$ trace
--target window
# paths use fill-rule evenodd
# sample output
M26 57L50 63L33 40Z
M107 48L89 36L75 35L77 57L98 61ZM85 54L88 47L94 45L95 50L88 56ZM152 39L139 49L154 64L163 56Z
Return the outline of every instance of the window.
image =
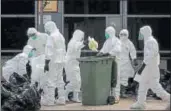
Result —
M153 31L153 35L157 40L158 41L160 50L170 50L171 46L170 43L171 45L171 23L170 18L128 18L128 29L130 33L130 38L134 43L134 44L138 50L144 49L143 48L143 43L144 45L143 41L138 41L138 37L139 31L140 28L145 25L149 25L151 26Z
M128 14L162 14L160 15L167 14L171 14L171 1L169 0L128 0Z
M2 0L1 3L2 3L1 6L1 13L4 14L34 14L35 2L34 0L26 0L28 1L22 0Z
M119 14L120 13L119 10L120 12L119 8L120 8L119 4L119 0L88 0L89 8L89 13L92 14Z
M64 12L66 14L84 14L84 0L65 0L64 3L64 9L65 7Z
M2 25L2 50L13 49L22 49L23 47L26 43L28 39L27 35L26 37L26 32L28 27L33 27L35 26L34 22L34 18L2 18L2 23L1 21Z
M73 32L77 29L80 29L85 32L85 39L88 39L88 36L94 37L97 41L99 44L99 49L101 48L105 40L104 33L106 25L106 22L104 17L89 17L91 18L86 17L82 18L84 17L78 18L66 17L65 20L64 37L65 36L67 40L68 43L69 41L72 37ZM87 50L87 47L86 48Z
M65 14L118 14L120 13L119 6L120 6L119 4L119 0L65 0L64 2Z

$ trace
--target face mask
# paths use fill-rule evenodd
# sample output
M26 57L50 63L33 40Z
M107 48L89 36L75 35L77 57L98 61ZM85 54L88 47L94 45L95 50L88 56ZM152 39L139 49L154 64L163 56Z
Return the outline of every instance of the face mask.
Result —
M109 34L105 33L105 38L108 39L110 37Z
M36 40L37 37L35 36L30 37L34 40Z
M34 55L34 50L33 50L28 54L28 58L30 58L34 56L35 54Z
M138 38L139 40L143 40L144 38L143 33L142 35L140 31Z

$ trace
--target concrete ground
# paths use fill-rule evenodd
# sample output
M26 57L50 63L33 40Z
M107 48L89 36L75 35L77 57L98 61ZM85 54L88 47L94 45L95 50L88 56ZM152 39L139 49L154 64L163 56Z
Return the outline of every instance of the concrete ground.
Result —
M129 107L136 101L132 99L121 99L119 104L112 105L98 106L84 106L80 103L68 103L64 106L42 106L41 111L45 111L50 110L48 111L59 110L130 110ZM148 99L147 102L147 106L146 110L162 110L166 108L167 104L167 103L160 100Z

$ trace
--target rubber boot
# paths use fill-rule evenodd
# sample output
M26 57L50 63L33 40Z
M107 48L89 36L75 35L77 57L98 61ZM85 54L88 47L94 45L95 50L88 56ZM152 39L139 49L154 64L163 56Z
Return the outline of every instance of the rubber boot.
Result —
M66 101L65 102L65 97L59 97L56 101L55 99L55 104L60 105L65 105Z
M121 98L128 98L128 96L126 94L126 87L122 85L121 86Z
M69 91L66 91L65 98L67 102L69 102L69 98L68 97Z
M72 101L79 103L81 102L79 99L79 92L73 92L73 96Z
M120 97L119 96L115 96L115 104L118 104L120 100Z
M65 105L66 101L65 98L65 94L66 94L64 89L59 89L58 87L58 98L59 99L55 100L55 104L60 105Z
M115 93L115 88L112 88L112 92L113 92L112 96L114 96L115 100L115 104L118 104L120 100L120 96L117 96Z
M145 103L143 104L141 104L138 102L134 103L130 108L131 109L144 110L146 107Z

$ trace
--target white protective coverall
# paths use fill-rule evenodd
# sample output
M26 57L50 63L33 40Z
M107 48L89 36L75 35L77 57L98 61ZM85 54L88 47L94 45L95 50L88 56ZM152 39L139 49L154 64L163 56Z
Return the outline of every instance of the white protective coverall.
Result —
M134 74L134 70L131 64L130 58L131 56L132 61L133 60L136 59L136 50L132 42L128 39L129 33L127 29L123 29L123 31L122 29L119 35L120 37L122 50L120 56L120 67L123 67L120 70L120 79L121 85L126 86L128 85L128 80L129 78L133 78ZM129 53L130 55L130 56L129 58Z
M36 81L37 82L39 83L39 87L42 88L43 88L44 81L46 78L46 76L44 72L45 51L45 47L48 36L46 33L42 33L38 32L35 28L29 28L27 32L27 36L29 37L27 44L32 46L32 47L36 49L35 55L36 56L32 58L31 62L32 70L31 78L31 82L33 85ZM35 39L31 38L34 37L35 37Z
M80 69L79 64L79 60L78 62L77 58L80 58L81 52L81 50L84 46L83 42L84 40L84 32L83 32L80 30L75 30L75 33L74 31L73 36L68 45L66 57L66 62L65 69L68 82L69 80L70 82L66 87L67 92L66 93L66 100L68 100L68 93L73 91L73 101L78 102L80 102L78 98L78 95L80 91L81 85Z
M66 51L65 40L63 36L59 31L59 30L56 25L53 21L48 21L45 25L44 27L46 32L49 34L49 37L48 37L46 46L45 51L45 55L47 60L50 60L49 65L49 70L48 75L47 82L45 86L46 87L44 91L44 95L46 95L42 99L43 104L48 105L54 105L54 101L55 102L58 104L65 104L65 95L64 86L65 84L63 80L63 71L65 60ZM58 97L59 97L56 101L55 98L55 90L56 86L58 89Z
M28 55L32 50L34 48L28 45L27 45L23 48L23 52L18 54L14 57L6 62L3 68L2 67L2 71L3 75L7 82L8 81L9 83L9 79L11 75L15 72L22 76L27 73L26 70L26 65L29 59L28 56Z
M115 36L115 32L116 33L114 28L111 26L110 26L106 28L105 33L106 33L110 36L109 37L105 42L103 45L102 49L99 51L102 53L109 53L111 55L116 57L117 67L118 71L117 69L118 72L117 73L118 76L117 77L117 83L116 88L113 89L115 93L114 97L115 97L117 101L119 100L120 92L120 59L121 47L121 43L119 39Z
M145 26L141 28L140 29L140 34L142 34L144 39L144 58L143 63L147 64L146 65L144 69L141 74L141 78L139 82L138 97L138 98L137 102L132 105L131 108L132 109L144 109L145 107L146 96L147 94L148 89L151 89L157 96L162 98L162 100L171 102L170 101L170 94L168 93L164 90L159 82L160 77L159 66L160 61L159 48L158 43L154 37L152 35L152 30L150 26Z

